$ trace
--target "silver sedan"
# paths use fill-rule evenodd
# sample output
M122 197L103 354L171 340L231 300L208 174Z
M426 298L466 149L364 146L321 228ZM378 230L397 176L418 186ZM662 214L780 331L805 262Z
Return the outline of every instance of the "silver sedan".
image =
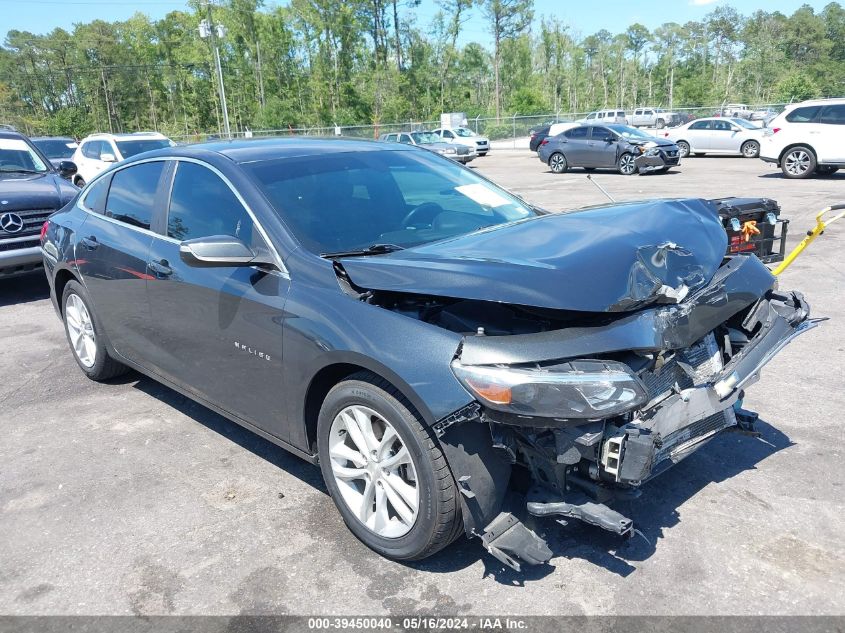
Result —
M678 144L682 158L691 155L718 154L739 155L750 158L758 158L760 150L760 140L763 134L762 128L742 118L713 117L696 120L681 126L662 132L662 136Z

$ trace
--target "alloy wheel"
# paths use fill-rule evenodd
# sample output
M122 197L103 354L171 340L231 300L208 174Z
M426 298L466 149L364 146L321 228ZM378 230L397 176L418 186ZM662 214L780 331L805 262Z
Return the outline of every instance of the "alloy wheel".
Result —
M562 173L566 168L567 163L565 158L562 154L556 153L551 156L550 162L550 167L554 173Z
M750 158L756 158L759 154L760 148L758 144L754 141L750 141L745 143L742 147L742 152L745 157Z
M682 158L688 157L690 153L690 148L689 144L684 141L678 141L677 145L679 149L679 153Z
M72 347L80 363L87 368L93 367L96 361L96 352L97 348L96 337L91 317L87 307L82 299L76 294L70 294L67 299L65 307L65 318Z
M408 533L415 524L419 510L420 498L416 468L410 452L393 426L381 415L372 409L361 405L350 405L341 410L333 420L329 435L329 450L331 470L343 501L361 523L374 533L386 538L398 538Z
M806 174L810 168L811 164L811 158L808 152L802 149L790 151L785 157L784 162L785 169L790 175L799 176Z
M634 157L630 154L624 154L620 157L619 164L619 171L624 175L629 175L633 174L636 170L636 166Z

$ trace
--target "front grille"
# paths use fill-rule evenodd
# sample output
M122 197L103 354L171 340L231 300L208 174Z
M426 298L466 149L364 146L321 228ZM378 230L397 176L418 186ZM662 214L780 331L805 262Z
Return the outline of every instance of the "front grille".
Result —
M678 151L676 150L668 150L670 151L666 151L666 155L670 157L674 157L678 156Z
M39 235L42 225L49 215L55 212L53 209L35 209L33 210L17 210L9 212L20 216L24 222L24 226L22 230L18 232L10 234L0 229L0 240L10 237L17 238L32 235Z
M642 372L640 376L647 388L652 399L662 395L672 389L686 389L708 383L722 368L721 354L714 335L710 333L698 342L691 346L676 353L664 361L660 368L655 370Z
M34 247L39 245L39 239L36 239L19 241L9 242L0 241L0 252L17 250Z
M487 145L487 141L477 141L477 146L485 146Z

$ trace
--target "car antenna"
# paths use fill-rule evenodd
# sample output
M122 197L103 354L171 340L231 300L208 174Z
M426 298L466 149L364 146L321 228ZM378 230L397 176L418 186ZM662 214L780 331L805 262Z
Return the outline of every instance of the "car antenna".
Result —
M585 177L596 186L611 202L616 203L617 201L597 182L592 179L590 173Z

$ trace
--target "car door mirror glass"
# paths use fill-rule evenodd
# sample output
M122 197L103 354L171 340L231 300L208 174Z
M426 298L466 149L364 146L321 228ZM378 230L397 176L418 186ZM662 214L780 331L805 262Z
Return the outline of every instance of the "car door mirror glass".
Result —
M100 154L100 160L104 162L117 162L116 156L113 153L109 152L104 152Z
M69 178L77 173L77 165L71 161L64 160L59 162L58 171L59 175L63 178Z
M267 263L264 257L260 257L240 239L230 236L211 236L180 242L180 257L187 264L194 267L225 267L246 266Z

